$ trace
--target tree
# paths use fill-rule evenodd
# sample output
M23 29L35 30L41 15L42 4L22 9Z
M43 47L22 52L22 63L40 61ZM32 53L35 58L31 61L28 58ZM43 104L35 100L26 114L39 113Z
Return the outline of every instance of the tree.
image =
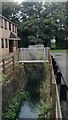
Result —
M10 3L3 3L3 15L14 22L18 24L18 34L21 39L21 46L27 47L30 44L36 44L41 43L45 45L46 46L50 46L50 40L53 34L56 38L57 43L56 41L57 48L65 48L65 41L67 28L66 27L66 16L67 18L66 11L66 3L63 2L63 3L58 2L54 3L44 3L43 5L43 2L24 2L19 5L17 3L13 3L14 2Z
M19 15L20 7L18 4L19 3L11 2L2 2L2 15L9 19L10 20L16 23L17 23L18 19L19 19Z
M21 16L22 20L27 19L30 17L35 17L33 18L37 17L36 18L38 17L38 19L41 15L41 13L43 9L43 4L40 2L22 2L21 7L21 14L22 18Z
M56 37L57 43L57 48L59 47L63 47L63 48L66 46L62 46L65 44L65 24L66 10L65 12L66 8L65 3L47 3L43 4L42 2L42 4L38 2L39 3L35 3L36 2L32 3L22 3L22 7L21 10L22 14L20 15L22 15L21 19L22 17L21 22L22 20L21 24L20 22L19 31L21 27L22 42L23 44L23 36L25 35L25 39L26 37L27 41L30 41L27 43L34 43L32 44L43 43L46 47L47 45L50 46L50 40L52 35L54 35ZM23 19L23 15L24 13L25 17ZM25 34L23 34L24 32Z

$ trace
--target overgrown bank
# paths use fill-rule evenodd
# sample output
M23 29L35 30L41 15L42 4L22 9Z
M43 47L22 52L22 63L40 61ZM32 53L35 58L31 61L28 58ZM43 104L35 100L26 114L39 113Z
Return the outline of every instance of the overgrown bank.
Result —
M4 112L2 116L2 120L15 120L17 118L19 111L21 103L22 100L26 100L28 96L28 92L27 92L23 89L22 89L17 92L17 93L8 106L9 107L6 107Z
M19 65L16 65L14 70L10 76L6 76L6 74L3 79L2 88L2 112L5 113L5 114L2 115L5 116L6 119L6 113L7 112L4 112L8 109L9 105L10 107L12 103L13 103L12 107L14 104L15 103L10 101L13 101L17 99L15 98L20 98L20 94L18 97L16 97L21 89L24 88L27 81L26 75L25 72L24 67L18 64ZM14 106L13 109L14 111Z
M24 67L26 75L26 76L28 79L28 81L25 88L18 91L17 93L10 103L8 107L7 106L3 115L3 120L12 120L17 119L15 118L19 116L18 115L21 105L21 101L27 100L29 96L30 97L34 97L36 99L35 97L38 96L39 98L40 103L39 106L39 114L38 112L39 117L44 117L46 114L46 117L50 118L51 110L51 106L50 91L50 83L49 79L50 81L49 69L48 64L42 65L43 64L33 65L35 64L27 65L27 63ZM30 87L30 83L31 85L33 87Z
M48 63L45 63L44 66L44 78L40 87L40 104L39 109L40 113L39 111L39 117L42 118L51 118L51 111L52 105L50 93L50 72Z

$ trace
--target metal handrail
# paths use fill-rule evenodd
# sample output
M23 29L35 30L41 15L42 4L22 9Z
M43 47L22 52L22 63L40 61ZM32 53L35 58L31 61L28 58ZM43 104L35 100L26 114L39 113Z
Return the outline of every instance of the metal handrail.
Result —
M53 79L52 83L52 85L54 81L55 89L57 91L54 91L56 96L56 118L60 118L62 120L62 115L60 102L59 98L59 94L57 85L56 80L54 75L53 66L52 69L52 81ZM54 99L55 99L55 98L54 97ZM53 102L54 102L54 101L53 100Z
M64 77L64 75L59 65L55 59L55 58L53 59L55 60L57 67L58 65L58 69L60 73L61 71L61 76L65 85L67 86L67 90L68 88L68 86L66 81Z

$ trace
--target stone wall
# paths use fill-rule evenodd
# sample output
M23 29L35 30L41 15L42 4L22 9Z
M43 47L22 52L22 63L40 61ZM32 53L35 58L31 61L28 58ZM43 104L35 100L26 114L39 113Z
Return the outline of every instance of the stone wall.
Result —
M3 110L5 106L6 107L8 104L17 93L17 91L24 87L26 83L26 79L27 81L26 77L24 67L23 68L21 64L21 67L19 64L17 67L16 65L14 72L12 74L10 79L6 78L9 79L3 83L2 88L2 100Z
M43 79L43 75L44 65L43 63L38 63L40 64L36 63L31 64L33 63L29 64L24 64L24 67L21 66L23 65L20 65L16 66L14 71L11 76L11 78L7 78L7 80L3 83L2 88L2 100L3 110L4 108L5 107L11 102L13 97L17 94L17 91L24 87L25 87L25 86L27 82L28 81L32 83L36 81L36 84L40 82L39 81Z

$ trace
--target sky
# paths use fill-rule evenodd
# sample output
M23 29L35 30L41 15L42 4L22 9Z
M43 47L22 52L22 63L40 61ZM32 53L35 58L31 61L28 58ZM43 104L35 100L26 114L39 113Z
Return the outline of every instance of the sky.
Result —
M10 0L10 2L14 1L15 2L21 3L22 2L40 2L38 1L43 2L67 2L68 0ZM5 0L0 0L0 1L5 2L7 1Z
M40 1L43 2L41 1L46 2L67 2L67 0L12 0L19 3L27 1L28 2L36 2Z
M26 0L14 0L14 2L16 2L20 3Z

